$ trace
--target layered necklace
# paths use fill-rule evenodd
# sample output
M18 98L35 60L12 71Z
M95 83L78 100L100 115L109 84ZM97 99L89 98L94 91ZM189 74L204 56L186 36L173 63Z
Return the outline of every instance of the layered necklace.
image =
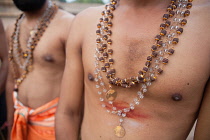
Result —
M25 52L22 48L20 44L20 26L22 22L22 21L25 17L25 14L21 14L17 19L15 24L15 28L13 33L11 37L10 47L9 52L9 59L12 63L12 66L14 74L15 82L18 87L23 81L26 77L28 73L32 70L33 60L33 52L37 45L40 39L44 33L54 16L58 8L57 7L57 6L50 1L49 1L46 9L42 16L38 19L36 24L34 28L30 32L29 38L27 42L26 48ZM17 76L19 72L17 68L16 70L15 67L17 65L19 69L23 71L20 76Z
M163 21L160 25L160 33L154 37L155 43L150 45L149 49L151 49L151 54L147 56L146 60L145 65L142 69L138 71L136 75L126 78L122 78L116 77L116 70L114 67L115 60L112 57L113 52L112 45L113 42L111 38L112 33L111 28L113 25L112 20L114 16L114 11L117 7L118 0L111 0L110 3L105 6L105 10L101 12L102 16L97 25L96 36L97 34L96 43L96 51L94 55L95 59L95 72L94 70L95 77L96 87L98 91L99 99L103 108L105 108L108 113L119 116L119 123L114 129L114 134L118 137L125 137L126 131L123 125L124 120L129 112L135 109L136 106L140 104L140 101L144 98L144 94L148 92L148 87L151 86L152 82L155 81L160 74L163 73L163 68L169 61L169 56L174 54L176 45L179 41L179 37L183 32L183 28L187 23L186 17L190 16L190 12L189 10L192 6L192 0L172 0L166 10L168 12L162 16ZM122 109L115 106L115 100L118 94L112 87L115 86L126 88L130 88L136 85L139 85L139 89L136 93L136 97L130 102L128 107ZM109 83L105 84L101 73L105 73ZM111 106L111 109L108 109L106 103Z

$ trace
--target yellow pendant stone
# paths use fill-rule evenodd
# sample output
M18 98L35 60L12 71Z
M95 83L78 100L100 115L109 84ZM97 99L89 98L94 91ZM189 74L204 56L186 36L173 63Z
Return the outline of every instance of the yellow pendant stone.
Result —
M115 131L115 135L120 138L124 137L125 135L125 129L121 126L116 126L114 130Z
M117 96L117 92L115 90L111 89L106 93L106 96L107 100L111 101L115 100L116 96Z

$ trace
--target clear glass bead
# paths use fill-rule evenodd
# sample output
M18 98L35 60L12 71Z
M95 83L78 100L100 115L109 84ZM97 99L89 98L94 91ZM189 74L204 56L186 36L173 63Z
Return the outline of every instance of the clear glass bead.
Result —
M122 113L122 117L126 117L126 113Z
M106 93L108 91L105 89L103 89L103 92Z
M102 86L104 86L104 83L102 82L99 84Z
M147 92L147 89L143 89L143 93Z
M104 98L99 98L99 99L102 103L104 100Z

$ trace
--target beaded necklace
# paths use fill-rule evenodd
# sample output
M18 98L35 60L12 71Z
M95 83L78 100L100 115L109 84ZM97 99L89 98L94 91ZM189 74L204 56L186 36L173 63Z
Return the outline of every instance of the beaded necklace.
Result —
M32 70L33 60L33 52L38 43L38 42L44 33L54 16L58 8L57 7L57 6L50 1L49 2L47 8L44 13L39 19L33 30L30 31L30 35L28 40L27 42L26 51L23 51L21 47L19 39L20 31L20 27L21 23L25 16L25 14L21 14L17 19L15 24L15 28L13 33L11 37L11 40L9 54L9 61L11 61L14 74L15 82L18 87L23 81L26 77L27 74ZM20 77L17 76L19 72L18 69L15 69L16 63L18 67L23 70L23 71Z
M112 106L111 109L107 109L107 113L113 114L119 116L119 124L114 128L114 132L117 137L124 137L126 132L123 126L122 126L124 119L129 112L135 109L135 106L140 104L140 100L144 99L144 95L148 90L147 88L151 85L153 81L157 80L158 75L159 75L163 72L163 68L169 61L168 57L173 54L174 54L175 50L174 49L179 40L178 36L183 33L183 26L187 24L186 17L190 15L190 11L189 10L192 6L192 0L172 0L167 8L167 13L162 16L164 22L160 24L160 34L155 36L155 43L151 47L151 53L146 59L145 66L139 71L137 75L127 78L122 78L116 77L116 71L113 66L114 66L114 59L112 58L113 50L111 47L112 43L111 37L112 33L111 28L113 24L112 22L113 16L114 18L113 12L116 8L117 0L111 0L110 3L105 6L105 10L101 12L102 16L97 25L96 35L97 33L96 46L97 44L95 55L95 72L94 70L96 86L98 90L99 100L103 108L106 108L105 101ZM140 87L138 92L137 90L137 95L129 105L130 106L119 110L115 105L114 101L117 97L117 92L111 86L117 86L125 88L130 88L139 83ZM106 73L106 77L110 82L106 85L104 82L101 73L102 72Z

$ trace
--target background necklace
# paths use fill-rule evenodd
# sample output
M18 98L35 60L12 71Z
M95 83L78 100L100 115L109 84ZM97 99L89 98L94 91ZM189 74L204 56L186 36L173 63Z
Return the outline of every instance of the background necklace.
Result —
M96 86L98 90L99 100L101 103L102 107L106 108L104 102L108 102L112 107L106 110L108 113L113 114L119 116L119 124L114 128L114 132L117 137L124 137L126 133L125 129L122 125L125 117L130 111L135 109L135 106L140 104L140 100L144 98L144 94L147 92L147 88L151 85L153 81L157 80L158 75L159 75L163 72L163 68L169 61L168 57L173 54L174 54L175 50L174 49L179 40L178 36L183 33L183 26L187 24L186 17L190 15L190 11L189 10L192 6L192 0L172 0L167 8L167 13L163 15L163 23L160 24L160 33L154 37L155 43L149 47L151 49L151 53L146 59L145 66L134 76L127 78L122 78L116 77L116 70L114 67L114 59L112 58L113 50L111 47L112 43L111 37L112 33L111 28L113 24L112 22L113 16L114 18L113 12L116 8L117 0L111 0L110 4L107 4L104 11L102 11L102 18L100 18L98 23L96 32L97 36L96 41L96 52L94 56L95 58L95 72L94 70ZM114 101L117 97L117 92L111 86L117 86L125 88L130 88L137 84L141 86L138 92L137 90L137 95L129 105L127 108L119 109L115 106ZM106 77L109 81L108 85L104 83L103 78L101 74L102 72L106 73Z

